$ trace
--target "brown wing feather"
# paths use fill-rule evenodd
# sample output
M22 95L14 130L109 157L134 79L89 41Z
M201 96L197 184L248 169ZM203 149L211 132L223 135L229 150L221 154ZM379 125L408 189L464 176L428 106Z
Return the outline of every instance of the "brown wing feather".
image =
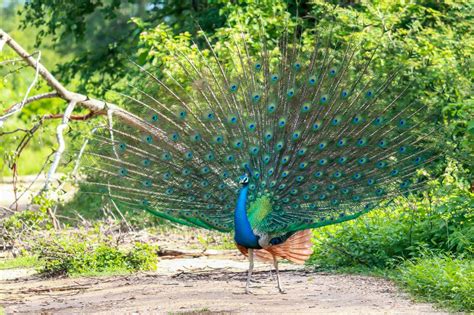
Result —
M309 258L312 253L311 232L310 230L304 230L296 233L283 243L278 245L271 246L264 249L259 249L254 251L256 258L265 262L273 262L273 256L280 258L286 259L298 264L303 264ZM239 245L236 245L239 250L243 255L247 256L248 252L247 248Z

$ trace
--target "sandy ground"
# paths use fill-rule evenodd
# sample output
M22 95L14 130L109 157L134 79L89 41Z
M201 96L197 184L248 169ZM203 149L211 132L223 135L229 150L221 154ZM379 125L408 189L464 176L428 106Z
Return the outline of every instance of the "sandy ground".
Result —
M35 196L39 190L43 187L44 183L44 177L39 177L36 182L32 183L36 176L22 176L18 178L17 187L16 198L12 182L12 178L8 177L1 178L0 185L0 207L11 208L16 209L16 206L18 206L18 210L22 210L26 208L27 205L30 201L32 196ZM11 204L18 198L18 205ZM26 188L32 188L25 192L24 192Z
M373 277L316 273L291 264L282 264L282 281L287 294L279 294L277 290L268 265L258 264L252 285L252 295L243 294L247 263L236 256L227 254L223 256L171 259L161 259L158 272L137 274L126 276L46 279L29 274L29 270L17 271L9 277L14 279L0 281L0 302L3 306L6 314L65 314L86 313L99 314L200 313L236 314L241 313L292 314L298 313L319 314L447 314L438 311L428 304L414 303L404 294L400 293L391 282Z

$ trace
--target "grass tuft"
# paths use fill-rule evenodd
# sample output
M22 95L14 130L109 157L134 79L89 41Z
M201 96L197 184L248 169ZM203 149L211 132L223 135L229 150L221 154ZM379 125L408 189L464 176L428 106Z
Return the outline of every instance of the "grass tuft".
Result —
M441 257L434 257L420 258L413 261L407 261L398 268L398 272L394 274L393 279L400 284L409 292L421 300L434 302L441 307L446 307L456 311L474 311L474 259L453 258L445 255Z

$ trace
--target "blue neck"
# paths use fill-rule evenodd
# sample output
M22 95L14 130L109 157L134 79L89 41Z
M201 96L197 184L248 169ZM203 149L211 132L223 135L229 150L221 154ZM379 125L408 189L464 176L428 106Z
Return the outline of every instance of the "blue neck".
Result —
M254 234L251 227L250 223L248 220L246 212L246 204L249 187L245 184L240 190L234 215L235 234L234 238L237 244L241 245L248 248L260 248L258 242L258 238Z

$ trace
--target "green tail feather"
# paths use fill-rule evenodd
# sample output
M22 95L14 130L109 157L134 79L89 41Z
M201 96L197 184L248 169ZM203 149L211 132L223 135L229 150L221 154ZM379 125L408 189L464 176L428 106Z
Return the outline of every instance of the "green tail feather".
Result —
M133 108L147 132L117 123L111 131L106 126L91 139L82 162L88 175L83 192L107 195L123 208L142 209L160 217L182 224L230 232L233 227L233 213L237 197L239 176L251 168L249 216L254 227L263 232L288 232L335 223L352 219L397 196L418 191L425 186L416 173L437 158L429 144L431 130L427 128L422 105L406 98L409 87L398 68L375 74L373 67L374 48L365 50L361 45L341 45L333 43L331 38L322 40L307 31L297 36L288 31L277 44L261 37L265 49L256 51L246 45L247 34L229 38L229 45L199 49L191 47L189 52L170 52L174 69L157 78L152 71L142 69L145 75L155 83L155 89L145 91L134 87L135 96L124 96L125 101Z

